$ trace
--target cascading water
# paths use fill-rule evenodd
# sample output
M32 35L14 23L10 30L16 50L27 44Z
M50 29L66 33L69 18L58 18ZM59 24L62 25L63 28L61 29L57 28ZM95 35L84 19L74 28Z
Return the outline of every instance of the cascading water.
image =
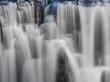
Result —
M109 57L110 51L109 52L110 46L110 32L109 34L110 28L109 30L110 23L109 25L110 19L110 9L109 11L110 5L108 4L104 4L103 6L100 4L95 5L91 7L86 7L82 5L75 6L74 3L68 1L64 3L59 3L57 8L57 12L56 16L51 15L47 15L48 10L45 15L44 22L43 24L39 25L36 24L36 20L38 21L41 19L35 18L35 13L39 16L38 12L36 10L36 13L34 8L35 8L33 3L29 4L31 3L26 2L19 4L19 5L15 3L9 2L9 4L7 5L0 6L0 82L108 82L110 81L109 77L110 73L110 55Z
M92 13L91 12L92 8L79 6L80 19L81 23L81 30L82 44L82 52L84 56L84 62L85 66L93 66L94 64L94 45L93 47L94 43L93 40L94 42L94 28L91 26L90 25L91 22L89 17L91 16L92 18Z

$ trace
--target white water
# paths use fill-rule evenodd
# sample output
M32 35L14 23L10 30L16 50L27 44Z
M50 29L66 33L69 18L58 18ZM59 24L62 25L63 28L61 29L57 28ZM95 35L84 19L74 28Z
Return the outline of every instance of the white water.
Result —
M57 17L56 18L56 22L55 24L55 19L53 16L49 16L45 17L44 23L40 26L36 25L34 21L37 18L34 18L34 6L29 4L30 3L25 3L19 6L14 3L9 3L9 5L1 7L0 5L0 25L1 23L0 30L0 82L58 82L108 82L110 81L109 77L110 73L110 55L109 57L110 51L109 52L110 46L110 28L109 30L110 24L110 9L109 11L110 5L107 4L103 6L98 5L93 7L90 7L76 6L72 4L62 4L58 5ZM60 68L61 65L64 68Z

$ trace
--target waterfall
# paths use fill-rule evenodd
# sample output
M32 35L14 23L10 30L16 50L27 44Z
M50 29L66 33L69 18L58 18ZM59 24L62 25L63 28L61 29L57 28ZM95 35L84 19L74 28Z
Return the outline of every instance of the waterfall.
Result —
M42 71L42 60L40 59L29 59L31 60L27 60L24 64L23 67L22 78L22 82L43 82Z
M109 30L110 23L109 25L110 19L110 9L109 11L110 5L104 2L103 6L100 2L98 2L92 6L87 7L82 5L76 5L72 2L67 1L62 3L58 3L57 7L53 4L55 7L57 11L56 15L48 15L48 8L43 10L47 13L46 14L43 21L43 23L41 23L42 15L45 14L45 13L41 12L43 14L38 14L40 13L40 7L35 9L35 5L39 6L42 2L43 0L38 4L30 3L27 1L22 2L18 1L20 3L18 4L10 2L9 1L8 5L0 5L0 82L108 82L110 81L109 77L110 73L110 55L109 57L110 51L110 28ZM35 22L38 21L38 24Z
M107 82L105 81L100 80L102 79L103 71L101 69L93 68L85 68L87 69L83 69L79 70L81 71L81 77L83 81L84 82L94 82L92 81L97 82Z
M47 40L53 39L57 38L58 34L58 32L57 27L55 23L44 23L44 24L40 26L42 27L40 27L42 32L44 35L44 39Z

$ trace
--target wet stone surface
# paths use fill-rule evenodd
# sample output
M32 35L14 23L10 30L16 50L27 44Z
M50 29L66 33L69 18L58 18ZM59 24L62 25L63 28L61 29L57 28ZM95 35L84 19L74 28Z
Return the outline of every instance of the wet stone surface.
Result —
M57 68L56 78L56 82L69 82L69 78L67 68L68 70L67 66L68 68L68 63L67 58L64 52L62 51L60 51L59 56L57 62L58 63Z

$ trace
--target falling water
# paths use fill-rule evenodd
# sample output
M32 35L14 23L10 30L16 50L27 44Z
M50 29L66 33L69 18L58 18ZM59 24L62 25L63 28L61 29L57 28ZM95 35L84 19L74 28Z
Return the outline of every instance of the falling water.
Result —
M57 38L58 35L57 28L56 24L54 22L52 23L46 23L42 24L40 28L41 28L41 30L44 35L44 39L47 40L53 39Z
M42 71L42 59L29 59L31 60L27 60L24 64L23 66L22 77L22 82L43 82Z
M88 6L88 8L80 6L79 7L80 16L81 24L81 28L82 42L82 52L84 56L84 62L85 66L93 66L94 62L94 57L93 59L94 52L93 48L94 49L93 47L94 43L93 44L94 38L94 34L93 36L94 32L94 28L91 26L90 25L90 20L89 16L90 18L90 14L92 18L91 12L92 8L89 8Z
M109 41L110 43L110 39L109 36L110 38L109 29L110 31L109 26L110 26L109 21L110 21L109 18L109 10L108 9L109 5L104 8L106 9L102 9L107 11L103 12L102 10L103 14L104 24L103 28L104 30L105 36L104 40L105 38L105 46L104 53L105 53L104 57L105 59L104 63L107 67L108 66L110 65L110 60L109 62L110 56L109 57L110 50L109 52L110 46Z
M50 15L46 15L46 17L44 17L44 23L40 25L35 24L36 17L34 14L35 12L38 13L37 11L34 11L34 4L31 4L27 2L18 5L15 3L11 2L7 5L0 6L0 82L108 82L110 81L109 77L110 73L110 55L109 57L110 51L109 52L110 46L110 32L109 34L110 28L109 30L110 23L109 25L110 19L110 9L109 11L110 5L108 4L104 4L103 6L100 4L95 5L91 7L87 7L80 5L77 6L70 2L64 3L59 3L57 8L57 12L56 16Z
M102 82L102 79L101 81L103 72L101 69L95 68L85 68L87 69L83 69L79 70L81 71L81 77L84 82Z

